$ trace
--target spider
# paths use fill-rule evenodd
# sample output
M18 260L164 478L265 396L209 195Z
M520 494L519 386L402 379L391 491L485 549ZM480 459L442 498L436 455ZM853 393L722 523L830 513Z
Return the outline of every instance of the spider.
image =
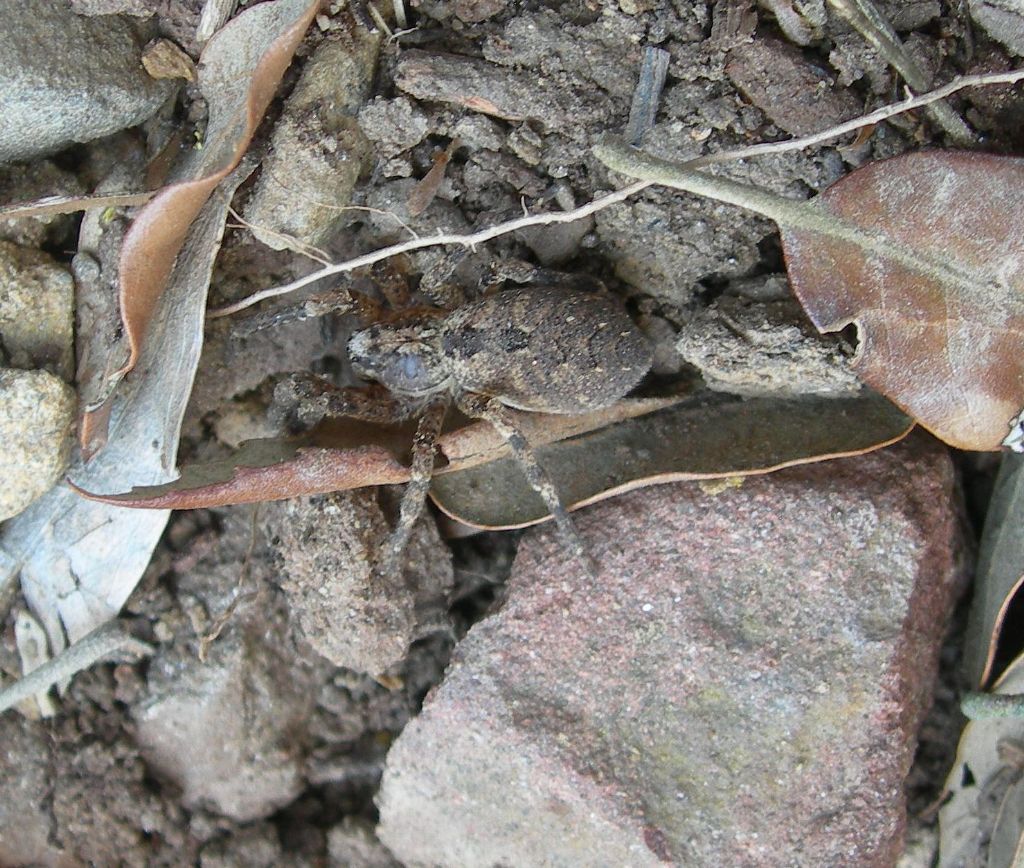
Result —
M274 404L292 407L301 427L310 427L325 417L346 416L377 423L392 423L420 415L413 445L410 479L402 500L398 520L378 560L378 568L387 575L396 570L414 525L423 510L434 466L436 444L446 413L453 403L467 416L488 421L507 442L531 486L541 495L567 546L592 574L596 570L551 480L507 409L575 415L609 406L630 391L650 369L653 349L617 301L609 295L539 284L499 291L469 302L449 293L445 307L420 307L396 312L359 293L349 292L338 302L309 301L300 316L355 310L363 323L349 338L347 350L356 375L380 385L376 387L339 387L311 374L294 374L276 387ZM395 302L394 287L384 291Z

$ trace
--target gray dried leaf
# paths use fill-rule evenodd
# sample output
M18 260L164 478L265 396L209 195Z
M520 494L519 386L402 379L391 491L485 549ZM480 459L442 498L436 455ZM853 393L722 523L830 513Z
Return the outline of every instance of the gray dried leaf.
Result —
M942 868L989 865L993 868L1006 868L1020 863L1013 861L1019 848L1022 784L1024 773L1021 762L1024 744L1024 719L1012 717L970 721L963 731L954 764L946 781L946 791L952 795L939 812L940 848L938 866ZM997 694L1024 693L1024 655L1016 659L994 688Z
M982 686L989 681L1005 614L1024 579L1024 461L1024 455L1011 452L1004 454L991 499L981 541L974 593L965 639L964 668L973 686Z
M167 510L146 511L128 510L82 499L62 483L22 513L4 524L0 537L0 597L17 576L28 605L43 624L54 654L78 639L115 616L141 577L169 515ZM95 491L121 490L132 485L162 483L173 476L180 426L201 351L205 304L213 262L220 246L230 195L248 172L237 171L221 188L221 195L213 196L193 225L153 319L151 337L123 397L115 401L111 417L109 444L88 464L80 456L72 464L69 477Z

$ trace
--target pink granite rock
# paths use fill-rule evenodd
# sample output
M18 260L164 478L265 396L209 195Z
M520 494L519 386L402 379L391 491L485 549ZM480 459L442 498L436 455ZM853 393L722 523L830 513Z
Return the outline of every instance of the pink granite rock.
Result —
M392 748L379 800L381 840L407 865L890 865L901 851L905 820L903 782L912 760L918 723L929 706L939 646L959 584L957 551L959 536L952 465L945 449L922 434L877 453L750 478L733 488L681 483L640 490L576 514L582 535L603 567L596 582L583 574L546 527L524 537L503 610L475 627L459 647L448 677Z

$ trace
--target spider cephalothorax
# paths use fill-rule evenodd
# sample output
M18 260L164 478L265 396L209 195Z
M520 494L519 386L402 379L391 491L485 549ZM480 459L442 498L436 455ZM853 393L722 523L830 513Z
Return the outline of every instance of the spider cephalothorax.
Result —
M435 322L428 321L419 323L400 325L374 325L355 332L348 342L348 353L355 372L361 377L379 382L396 395L421 398L449 389L451 380L451 367L442 347L442 335Z

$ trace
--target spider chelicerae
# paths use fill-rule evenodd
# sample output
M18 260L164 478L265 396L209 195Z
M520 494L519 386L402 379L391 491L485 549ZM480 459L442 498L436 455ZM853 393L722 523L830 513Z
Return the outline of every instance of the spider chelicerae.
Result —
M653 349L616 299L606 292L552 285L549 274L540 273L548 282L490 292L470 302L447 286L443 293L422 288L438 306L406 307L410 295L388 288L392 309L354 290L317 297L297 308L299 317L332 311L356 314L361 326L350 337L347 349L354 371L377 387L340 387L312 374L293 374L276 387L274 405L288 408L300 427L310 427L325 417L345 416L386 425L419 416L413 444L410 480L402 499L398 521L378 560L377 569L389 574L396 569L414 525L423 509L434 466L436 445L446 413L453 403L467 416L489 422L508 443L528 481L544 501L568 547L592 573L597 568L587 553L556 489L507 409L560 414L579 414L609 406L629 392L650 369ZM265 318L255 328L269 323Z

